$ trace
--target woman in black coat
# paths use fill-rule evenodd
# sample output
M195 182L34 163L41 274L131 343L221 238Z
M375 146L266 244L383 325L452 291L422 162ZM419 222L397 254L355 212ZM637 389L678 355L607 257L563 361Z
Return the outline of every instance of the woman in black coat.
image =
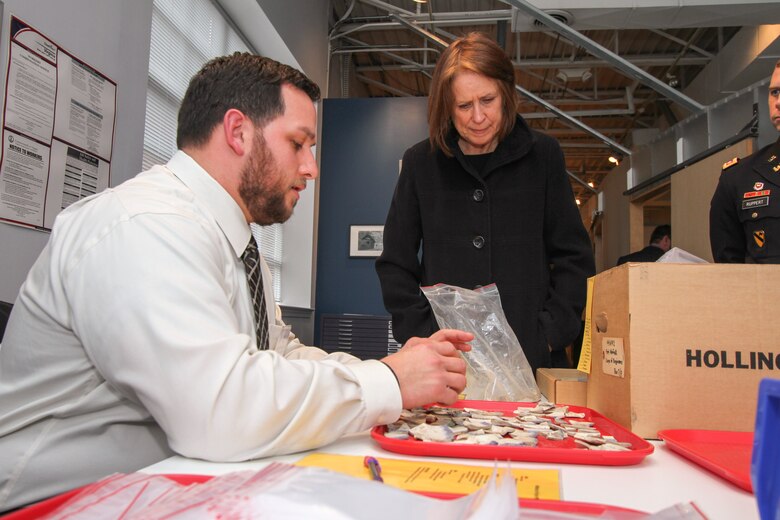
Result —
M376 264L386 308L392 315L394 337L401 343L413 336L428 336L438 328L433 313L419 287L443 283L471 289L496 282L507 319L517 337L532 368L569 365L563 350L579 335L588 279L595 271L591 243L583 225L566 172L563 155L557 140L530 129L517 113L513 65L497 43L477 32L454 41L443 53L434 72L428 110L430 137L405 151L402 168L384 228L384 249Z

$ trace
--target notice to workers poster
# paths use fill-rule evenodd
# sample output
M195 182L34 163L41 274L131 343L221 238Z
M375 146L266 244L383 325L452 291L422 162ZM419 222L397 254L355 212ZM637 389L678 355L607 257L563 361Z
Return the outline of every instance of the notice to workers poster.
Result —
M26 23L12 15L0 153L0 221L49 231L57 214L69 205L83 198L103 190L108 187L116 110L116 83L67 51Z

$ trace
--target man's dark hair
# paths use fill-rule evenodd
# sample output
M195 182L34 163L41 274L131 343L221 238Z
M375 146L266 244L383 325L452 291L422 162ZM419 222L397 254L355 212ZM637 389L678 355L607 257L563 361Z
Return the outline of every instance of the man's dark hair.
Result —
M671 239L671 225L660 225L655 228L652 233L650 240L650 244L654 244L660 242L666 235Z
M237 109L249 117L253 123L261 128L275 118L283 114L285 109L281 93L282 85L289 84L305 92L315 103L320 97L320 88L297 69L258 55L237 52L231 55L215 58L207 63L191 80L179 110L178 119L177 144L178 148L204 145L208 140L212 131L229 109Z

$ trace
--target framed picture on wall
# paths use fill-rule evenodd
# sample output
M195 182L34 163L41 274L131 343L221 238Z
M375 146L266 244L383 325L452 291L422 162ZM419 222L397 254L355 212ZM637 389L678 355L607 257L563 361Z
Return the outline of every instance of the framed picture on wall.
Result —
M377 257L381 254L383 247L383 226L369 225L350 225L349 257Z

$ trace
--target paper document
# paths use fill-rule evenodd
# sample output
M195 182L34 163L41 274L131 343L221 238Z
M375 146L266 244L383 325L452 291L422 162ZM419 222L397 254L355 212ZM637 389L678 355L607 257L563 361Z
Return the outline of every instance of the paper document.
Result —
M493 464L477 466L410 460L405 460L376 457L381 466L381 473L385 484L411 491L426 493L439 493L463 495L473 493L486 484L490 478L494 468ZM513 468L512 473L517 481L517 494L518 498L560 500L560 479L559 470L551 469L533 469ZM363 457L320 453L313 453L294 463L299 466L316 466L370 480L371 472L363 465ZM497 461L499 467L507 462Z

